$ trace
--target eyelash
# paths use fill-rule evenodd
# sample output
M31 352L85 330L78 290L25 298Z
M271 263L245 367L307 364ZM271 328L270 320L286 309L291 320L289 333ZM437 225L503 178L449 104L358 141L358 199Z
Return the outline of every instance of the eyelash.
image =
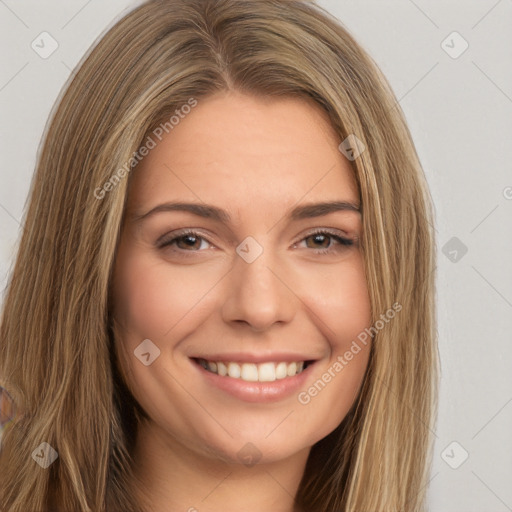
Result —
M294 244L294 246L303 241L311 237L318 235L326 235L337 242L337 249L332 247L321 249L312 249L317 254L324 255L337 252L352 246L356 245L356 240L341 236L336 232L331 231L327 229L318 229L309 233L303 238ZM209 243L207 239L198 232L193 230L186 230L179 232L170 238L166 235L156 242L159 249L164 249L173 246L176 242L189 236L201 239ZM184 256L188 252L203 252L198 250L193 250L173 249L174 252Z

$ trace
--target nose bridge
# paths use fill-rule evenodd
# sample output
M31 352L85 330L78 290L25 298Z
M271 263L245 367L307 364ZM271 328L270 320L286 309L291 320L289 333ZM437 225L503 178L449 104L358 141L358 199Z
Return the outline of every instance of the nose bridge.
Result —
M284 323L289 322L293 316L296 305L296 298L283 282L279 276L281 266L275 254L269 246L265 248L249 237L238 246L236 255L233 262L230 284L224 304L224 320L230 322L236 321L248 323L254 330L265 330L277 322Z

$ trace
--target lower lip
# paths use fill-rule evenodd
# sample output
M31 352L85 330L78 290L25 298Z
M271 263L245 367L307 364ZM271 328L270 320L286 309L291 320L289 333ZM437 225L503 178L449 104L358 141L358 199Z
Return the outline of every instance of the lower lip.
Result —
M221 376L207 370L197 363L192 360L192 364L196 367L207 383L241 400L248 402L265 403L278 401L287 398L296 393L303 387L311 372L311 370L315 363L311 363L299 374L270 382L250 382L237 378L233 378L226 376Z

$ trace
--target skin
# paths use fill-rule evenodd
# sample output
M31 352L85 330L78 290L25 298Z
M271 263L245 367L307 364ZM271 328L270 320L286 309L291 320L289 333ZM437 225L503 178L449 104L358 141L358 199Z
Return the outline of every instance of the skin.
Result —
M317 360L301 392L323 376L371 321L370 305L361 251L357 241L362 232L361 214L356 211L337 211L311 218L288 220L287 213L299 205L329 201L359 202L358 189L349 163L337 148L341 140L332 127L326 114L311 100L292 98L258 98L235 92L224 92L200 99L197 106L169 132L133 171L113 278L114 316L119 334L116 344L120 367L133 394L151 419L139 428L135 455L137 477L154 512L195 511L291 512L311 446L334 430L342 421L357 396L368 363L369 343L307 404L299 403L297 394L271 403L249 403L210 385L199 374L189 356L199 353L249 352L259 354L276 350L313 356ZM213 205L228 212L232 220L227 223L182 211L161 212L136 220L156 206L171 201ZM156 244L160 237L185 228L199 229L198 238L161 248ZM264 250L252 263L245 262L235 250L247 236L253 237ZM159 357L146 367L133 353L144 339L150 339L160 351ZM260 458L255 466L243 465L237 455L248 441L257 448ZM318 228L335 230L336 234L356 241L353 246L344 246L328 235L316 239L310 232ZM331 252L322 254L318 251L330 247Z

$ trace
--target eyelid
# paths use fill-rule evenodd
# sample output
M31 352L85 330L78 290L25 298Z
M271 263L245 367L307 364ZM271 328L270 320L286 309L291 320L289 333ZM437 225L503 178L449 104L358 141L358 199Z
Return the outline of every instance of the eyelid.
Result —
M328 234L349 240L357 241L358 237L353 235L349 235L346 231L335 228L317 227L319 228L312 228L306 231L300 235L294 243L301 241L306 238L315 234L324 234L322 233Z
M294 249L299 243L304 241L308 238L317 234L324 234L338 240L332 245L345 246L350 246L359 247L359 237L356 235L350 235L345 231L335 228L317 227L308 230L304 232L291 244ZM208 244L217 247L209 240L210 235L206 233L200 228L183 228L165 234L158 238L155 244L159 249L163 249L167 247L171 247L175 241L188 235L200 238ZM193 250L173 249L174 252L180 255L186 255L186 253L200 253L204 250ZM326 249L321 248L317 249L310 249L317 254L326 254L337 250L330 247Z
M162 241L172 237L170 240L189 234L199 235L205 239L208 243L213 244L209 240L210 235L200 228L184 228L164 234L156 240L155 245L161 245ZM357 241L359 237L355 235L349 235L346 231L334 228L317 227L319 228L312 228L301 234L297 238L294 243L301 241L306 237L319 233L325 233L334 235L351 240Z
M199 228L182 228L165 234L161 236L156 240L155 245L159 247L166 244L165 243L184 236L188 234L194 235L198 235L209 243L209 244L214 245L209 240L209 235Z

